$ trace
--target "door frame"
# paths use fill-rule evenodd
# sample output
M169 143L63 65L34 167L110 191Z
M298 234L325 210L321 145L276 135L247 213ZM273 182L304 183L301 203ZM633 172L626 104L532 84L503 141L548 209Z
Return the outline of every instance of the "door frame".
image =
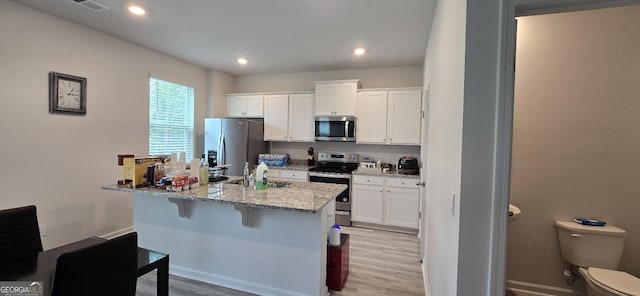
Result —
M614 0L610 1L592 0L504 0L501 6L499 40L500 48L498 70L498 92L496 112L496 131L495 164L494 195L492 222L492 238L489 295L503 295L505 290L506 276L506 259L507 213L504 209L508 207L509 201L511 165L511 148L513 132L513 115L515 71L516 24L515 18L519 16L526 16L614 7L640 4L640 0Z

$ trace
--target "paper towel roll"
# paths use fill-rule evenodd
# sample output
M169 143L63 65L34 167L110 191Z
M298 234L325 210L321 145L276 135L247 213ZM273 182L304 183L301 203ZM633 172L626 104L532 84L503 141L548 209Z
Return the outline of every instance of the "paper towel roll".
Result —
M340 246L341 242L340 235L341 237L341 231L339 225L336 224L332 226L329 231L329 244L332 246Z

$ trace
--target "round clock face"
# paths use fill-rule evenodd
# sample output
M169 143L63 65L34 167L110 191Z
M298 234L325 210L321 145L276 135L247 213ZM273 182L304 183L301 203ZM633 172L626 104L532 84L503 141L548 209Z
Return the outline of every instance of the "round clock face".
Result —
M80 97L81 91L81 83L77 81L67 80L60 78L58 81L58 90L57 107L59 108L79 110L81 109Z

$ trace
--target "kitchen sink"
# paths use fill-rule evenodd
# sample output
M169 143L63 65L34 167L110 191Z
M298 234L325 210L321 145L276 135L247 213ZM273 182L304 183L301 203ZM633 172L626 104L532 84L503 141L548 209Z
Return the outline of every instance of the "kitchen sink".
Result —
M271 181L267 183L267 184L269 188L282 188L290 185L293 183L281 181ZM226 184L242 185L243 183L243 179L236 179L238 180L234 180L226 182Z

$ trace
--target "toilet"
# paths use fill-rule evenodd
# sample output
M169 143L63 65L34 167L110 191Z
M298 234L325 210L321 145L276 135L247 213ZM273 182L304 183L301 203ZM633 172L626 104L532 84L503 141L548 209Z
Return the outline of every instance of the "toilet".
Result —
M589 296L609 296L614 295L619 296L640 295L640 279L621 271L617 271L623 251L626 231L620 228L608 225L604 226L586 226L570 221L556 221L560 248L564 260L578 268L579 272L587 284L587 291Z

